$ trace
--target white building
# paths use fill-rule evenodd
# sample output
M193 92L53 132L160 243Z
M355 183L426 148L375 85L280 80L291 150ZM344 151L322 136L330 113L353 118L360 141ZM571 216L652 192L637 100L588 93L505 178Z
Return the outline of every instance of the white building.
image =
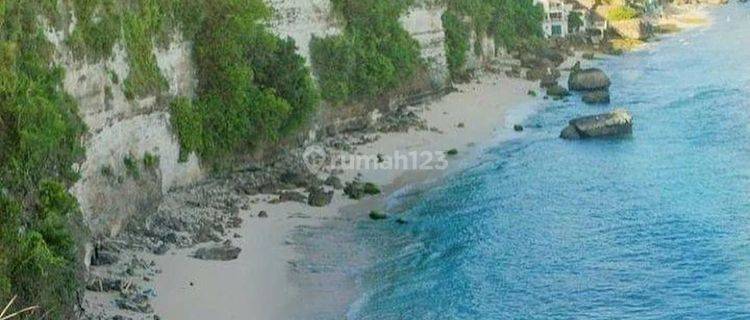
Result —
M563 37L567 36L569 32L568 21L570 13L573 9L573 5L567 4L562 0L535 0L536 4L541 4L545 12L545 18L543 22L543 29L546 37Z

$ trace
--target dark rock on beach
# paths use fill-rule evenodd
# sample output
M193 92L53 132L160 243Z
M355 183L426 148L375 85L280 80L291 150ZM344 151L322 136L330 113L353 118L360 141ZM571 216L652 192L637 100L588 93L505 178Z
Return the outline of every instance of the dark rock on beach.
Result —
M229 261L237 259L242 250L242 249L233 245L228 241L221 244L202 248L196 250L192 256L194 258L202 260L221 261Z
M560 137L564 139L570 140L610 136L619 136L632 134L632 116L629 111L622 109L618 109L609 113L583 117L571 120L568 127L563 130Z
M344 193L351 199L357 200L362 198L368 195L377 195L381 193L380 189L375 184L371 183L364 183L354 180L356 181L349 182L344 189Z
M344 186L340 178L336 176L332 175L327 178L324 183L326 185L332 187L337 190L340 190L344 188Z
M103 266L110 265L114 264L118 262L118 257L116 253L99 249L96 249L91 259L91 266Z
M384 220L388 218L387 214L383 213L379 211L374 210L372 211L371 211L369 215L370 219L375 220Z
M309 189L308 205L315 207L324 207L330 204L333 198L334 192L332 191L326 192L323 188L319 187L313 187Z

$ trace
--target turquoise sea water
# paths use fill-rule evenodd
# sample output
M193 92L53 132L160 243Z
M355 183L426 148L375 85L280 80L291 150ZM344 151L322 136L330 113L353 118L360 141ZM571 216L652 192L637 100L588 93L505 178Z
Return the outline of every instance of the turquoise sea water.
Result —
M346 318L355 319L750 319L750 7L737 4L715 10L715 23L711 27L667 37L644 50L598 62L612 76L612 107L588 106L573 98L569 103L553 103L524 121L528 129L522 136L487 149L475 165L451 176L445 182L417 196L402 213L409 225L360 221L350 230L333 228L319 243L328 241L328 249L340 253L314 273L339 275L317 283L322 295L333 296L337 289L334 279L348 279L356 288L356 298L346 306ZM615 106L626 106L635 115L635 130L632 138L565 142L557 136L570 118L604 111Z

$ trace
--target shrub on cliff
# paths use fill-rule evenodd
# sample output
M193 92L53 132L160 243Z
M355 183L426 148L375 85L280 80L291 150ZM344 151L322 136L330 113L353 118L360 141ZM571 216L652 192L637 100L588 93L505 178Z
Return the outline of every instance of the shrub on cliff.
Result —
M78 178L72 166L84 154L80 139L86 130L78 116L75 102L61 90L63 74L61 69L50 66L52 48L39 31L37 15L50 13L49 2L10 0L0 3L0 98L0 304L7 303L13 295L18 295L21 305L40 305L47 318L56 319L72 317L79 280L76 275L81 265L76 237L82 234L77 228L81 221L76 201L66 190Z
M194 33L195 56L199 82L196 101L192 101L182 98L173 101L171 106L172 122L181 145L181 159L185 160L188 152L195 151L204 159L217 164L238 153L244 153L289 134L302 125L314 110L318 102L317 90L303 59L297 54L294 42L290 39L281 39L269 32L263 23L270 13L268 7L260 0L247 1L224 0L206 2Z
M443 25L446 35L446 51L449 67L453 75L464 67L466 60L465 55L468 51L470 38L474 37L474 54L478 55L482 53L482 42L485 36L491 36L496 46L501 46L512 49L528 41L535 41L543 36L542 23L544 16L543 9L531 0L507 0L503 1L489 0L447 0L447 10L443 17Z
M607 13L607 19L611 21L619 21L633 19L637 18L640 16L639 12L635 9L631 7L627 6L617 6L610 9Z
M442 21L445 32L445 46L447 63L451 77L455 79L464 77L464 68L466 61L469 48L470 31L467 25L453 11L446 11L442 17Z
M314 38L310 45L312 65L320 83L322 97L335 104L382 95L396 89L412 80L419 70L424 67L420 54L419 45L401 25L399 18L408 8L412 1L344 0L332 0L334 11L344 22L344 32L340 35L323 38Z

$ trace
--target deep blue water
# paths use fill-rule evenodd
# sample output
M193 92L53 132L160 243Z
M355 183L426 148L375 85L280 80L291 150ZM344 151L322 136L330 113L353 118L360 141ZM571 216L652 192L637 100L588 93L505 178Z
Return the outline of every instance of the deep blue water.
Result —
M597 63L612 76L612 107L586 106L577 99L551 104L525 121L528 130L520 137L489 148L476 163L423 194L401 214L411 223L405 226L360 221L349 238L370 252L351 277L357 282L359 299L349 306L348 318L362 319L750 319L750 6L733 5L716 10L713 26L668 37L646 49ZM632 138L565 142L557 137L570 118L605 111L616 106L625 106L635 115L635 130Z

